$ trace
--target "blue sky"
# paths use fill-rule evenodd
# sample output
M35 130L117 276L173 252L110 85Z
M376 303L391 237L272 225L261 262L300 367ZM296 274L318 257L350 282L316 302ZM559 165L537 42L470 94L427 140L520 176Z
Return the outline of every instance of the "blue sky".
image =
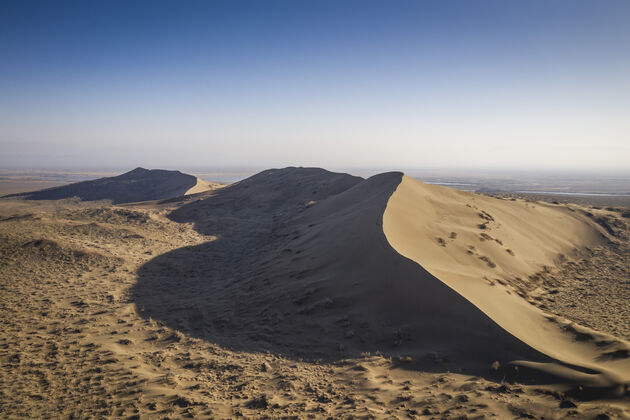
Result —
M4 0L0 6L0 166L9 168L64 167L203 167L308 165L329 167L440 168L627 169L630 165L630 2L624 1L222 1L119 1L34 2Z

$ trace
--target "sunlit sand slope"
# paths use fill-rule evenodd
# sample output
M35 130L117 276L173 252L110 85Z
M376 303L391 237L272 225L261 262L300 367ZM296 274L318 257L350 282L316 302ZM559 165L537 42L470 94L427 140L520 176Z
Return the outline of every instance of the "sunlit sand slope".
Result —
M215 184L211 184L199 178L196 178L196 184L185 192L184 195L188 195L201 193L218 187L219 186Z
M579 255L585 247L594 246L607 239L601 228L581 212L549 204L504 200L422 183L405 176L389 200L383 216L383 228L388 241L397 252L415 262L477 307L507 332L533 348L559 362L579 367L579 372L551 365L520 363L527 366L535 367L566 378L594 385L605 385L630 381L630 363L626 344L550 316L527 301L528 296L509 285L525 281L535 282L537 273L554 264Z

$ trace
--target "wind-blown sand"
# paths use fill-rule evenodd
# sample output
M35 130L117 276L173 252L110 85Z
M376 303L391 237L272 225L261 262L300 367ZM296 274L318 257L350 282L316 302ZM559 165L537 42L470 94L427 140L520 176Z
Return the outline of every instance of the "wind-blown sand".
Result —
M0 413L5 417L233 417L518 418L589 418L627 415L628 350L623 340L564 319L582 320L595 299L569 309L558 299L571 267L602 249L598 262L612 267L621 260L629 225L614 212L589 213L582 207L503 200L422 184L397 172L364 179L307 167L266 171L224 188L182 198L121 206L73 201L39 202L0 200L0 317L5 327L0 335ZM621 310L606 322L625 323ZM583 277L598 268L580 265Z

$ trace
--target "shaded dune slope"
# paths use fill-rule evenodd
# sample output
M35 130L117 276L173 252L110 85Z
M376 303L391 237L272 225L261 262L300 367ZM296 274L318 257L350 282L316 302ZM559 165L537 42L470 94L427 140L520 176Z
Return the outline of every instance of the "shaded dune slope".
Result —
M85 181L23 194L14 194L9 196L18 196L33 200L55 200L73 197L79 197L82 201L111 200L115 204L171 198L191 193L201 192L208 189L206 183L193 176L176 171L158 170L148 170L141 167L118 176L102 178L89 181Z
M537 375L526 369L517 372L507 367L509 361L522 360L537 363L563 362L557 354L551 355L517 337L461 291L429 272L414 258L396 250L400 244L384 231L383 223L389 216L388 203L404 180L402 173L385 173L366 180L313 168L288 168L266 171L216 192L213 196L182 207L171 214L171 218L180 222L191 222L199 232L217 238L198 246L179 249L156 257L140 269L133 295L140 314L231 349L262 352L270 351L290 357L328 360L379 352L402 357L408 367L432 371L460 370L488 376L492 362L499 361L502 367L497 376L518 375L520 380L532 379ZM600 370L552 372L568 378L570 372L578 381L605 384L615 382Z

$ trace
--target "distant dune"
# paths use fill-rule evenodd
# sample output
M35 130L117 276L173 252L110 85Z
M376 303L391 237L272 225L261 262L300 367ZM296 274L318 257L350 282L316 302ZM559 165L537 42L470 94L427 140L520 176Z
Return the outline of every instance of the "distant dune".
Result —
M94 180L81 182L32 192L11 195L7 197L22 197L33 200L55 200L73 197L77 197L84 201L110 200L115 204L153 200L164 199L208 191L212 187L206 182L194 176L175 171L160 170L156 169L150 170L139 167L131 171L118 176L102 178Z

